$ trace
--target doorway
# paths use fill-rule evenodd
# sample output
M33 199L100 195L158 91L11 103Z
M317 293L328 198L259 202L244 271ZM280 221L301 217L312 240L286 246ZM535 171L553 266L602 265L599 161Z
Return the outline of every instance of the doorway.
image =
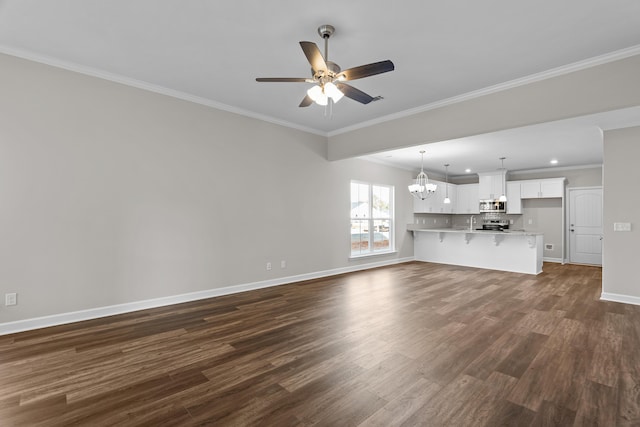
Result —
M590 188L569 188L569 262L573 263L584 264L602 265L603 214L602 191L602 187L594 187Z

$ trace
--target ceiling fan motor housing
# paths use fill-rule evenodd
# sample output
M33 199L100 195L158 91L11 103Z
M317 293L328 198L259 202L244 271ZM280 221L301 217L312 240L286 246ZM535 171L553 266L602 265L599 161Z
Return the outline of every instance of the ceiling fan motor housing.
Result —
M319 26L318 29L318 33L324 40L324 38L328 38L335 32L335 28L331 25L327 24Z

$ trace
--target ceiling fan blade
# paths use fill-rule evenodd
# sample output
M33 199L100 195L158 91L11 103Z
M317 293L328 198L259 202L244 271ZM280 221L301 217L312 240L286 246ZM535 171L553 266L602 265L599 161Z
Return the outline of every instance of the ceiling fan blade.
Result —
M299 105L299 107L307 107L313 103L313 101L307 94L305 97Z
M358 89L345 83L337 82L336 87L346 96L350 98L363 104L367 104L371 102L374 98Z
M257 83L258 82L309 82L307 81L313 82L313 80L306 78L256 78Z
M393 61L388 60L378 62L364 65L348 69L341 72L340 75L344 75L345 80L349 81L387 72L394 70L394 66Z
M325 61L319 49L315 43L306 41L301 41L300 44L315 74L316 72L321 70L327 73L327 66Z

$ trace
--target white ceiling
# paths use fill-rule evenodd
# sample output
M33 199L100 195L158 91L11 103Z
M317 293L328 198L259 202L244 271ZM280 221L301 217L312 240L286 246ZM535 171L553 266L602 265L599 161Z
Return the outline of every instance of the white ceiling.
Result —
M105 0L0 0L0 52L11 54L177 96L324 135L334 134L348 128L479 90L590 59L623 52L640 53L640 2L636 0L542 0L524 3L511 0L408 1L352 0L314 2L301 0L254 1ZM352 82L355 87L384 100L363 105L346 98L335 105L331 119L324 117L322 106L298 107L309 85L305 83L257 83L255 77L308 77L310 68L298 43L303 40L316 42L322 49L322 41L315 30L322 24L333 24L337 29L330 41L330 59L347 68L390 58L397 70ZM505 155L509 166L517 166L517 154L492 148L490 160ZM583 150L574 144L556 154L564 160ZM484 137L472 141L458 141L467 148L487 143ZM453 159L448 154L446 162L463 165L465 158ZM582 129L581 137L590 138L594 130ZM474 169L485 168L489 164L471 163ZM516 131L511 137L525 137Z

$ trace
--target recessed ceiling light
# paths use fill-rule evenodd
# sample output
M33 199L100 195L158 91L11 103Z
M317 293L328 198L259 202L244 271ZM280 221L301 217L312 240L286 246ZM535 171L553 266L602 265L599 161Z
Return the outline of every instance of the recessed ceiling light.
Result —
M466 169L465 170L466 173L470 173L471 171L472 170L468 168Z
M557 159L553 159L549 162L552 164L558 164L558 160Z

